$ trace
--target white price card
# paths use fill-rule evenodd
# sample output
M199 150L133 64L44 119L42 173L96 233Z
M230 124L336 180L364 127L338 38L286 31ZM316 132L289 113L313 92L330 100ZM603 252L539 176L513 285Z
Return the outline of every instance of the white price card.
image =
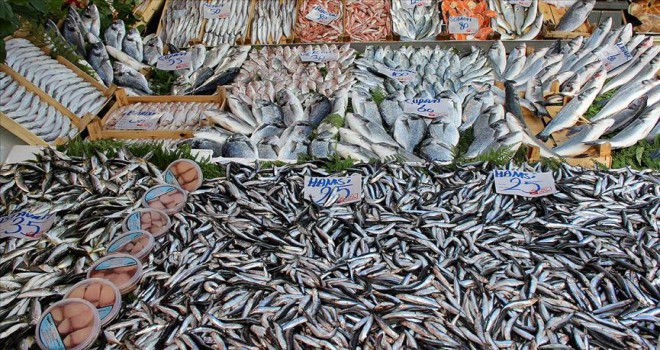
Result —
M335 61L339 59L339 54L337 52L310 51L312 52L304 52L300 53L300 58L302 62L316 62L318 63L330 61Z
M230 14L231 9L229 3L223 3L215 4L203 3L203 15L205 19L221 19L228 18Z
M519 5L525 7L531 7L532 3L532 1L530 0L506 0L512 5Z
M129 110L124 112L122 118L115 124L115 129L122 130L152 130L156 129L159 120L164 113L163 112L145 111Z
M459 16L450 16L449 19L449 24L448 29L450 34L473 34L477 32L480 28L479 27L478 19L473 17Z
M0 217L0 238L5 237L13 237L29 239L38 239L46 232L50 229L54 222L55 218L55 213L49 214L41 214L37 215L26 211L20 211L20 212L12 214L8 216Z
M415 114L426 117L434 118L440 116L448 115L449 107L449 102L445 99L423 99L409 99L405 101L403 109L404 113Z
M525 197L536 197L549 195L557 192L555 185L554 177L551 172L537 173L509 170L493 170L496 190L498 194L517 195Z
M601 60L607 71L610 71L618 67L631 60L633 57L632 55L623 43L620 42L599 54Z
M340 197L334 204L346 204L360 201L362 193L362 176L358 174L347 177L313 177L305 176L304 181L304 197L313 201L318 204L324 204L332 195L337 195Z
M161 70L170 71L185 69L191 68L192 51L180 52L162 56L158 59L156 67Z
M331 13L326 9L323 6L317 5L312 8L312 9L306 16L307 19L327 26L332 22L340 16L337 14Z
M432 0L404 0L402 3L402 7L405 8L423 7L427 7L432 5Z
M386 67L379 67L378 72L391 78L399 80L401 82L406 82L410 81L417 75L417 71L406 69L394 69Z

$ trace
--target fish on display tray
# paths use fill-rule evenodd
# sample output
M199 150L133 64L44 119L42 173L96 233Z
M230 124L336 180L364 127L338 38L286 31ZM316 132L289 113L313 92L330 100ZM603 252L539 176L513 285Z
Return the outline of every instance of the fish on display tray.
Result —
M390 16L390 0L368 0L364 1L356 0L347 0L345 3L346 7L345 30L351 41L383 41L391 37L392 28L392 24Z
M337 0L302 0L299 4L299 6L294 34L297 40L304 43L327 42L338 42L344 31L343 21L344 9L343 1ZM308 15L312 16L320 11L313 9L319 5L325 13L336 16L327 25L307 18Z

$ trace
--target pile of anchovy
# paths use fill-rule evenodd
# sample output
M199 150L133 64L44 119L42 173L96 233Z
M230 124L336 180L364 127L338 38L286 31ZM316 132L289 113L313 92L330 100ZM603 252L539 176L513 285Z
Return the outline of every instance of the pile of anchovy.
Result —
M660 214L660 184L658 172L628 170L585 170L562 165L554 173L559 192L551 196L533 199L495 194L491 165L478 163L451 168L420 168L399 164L359 165L347 171L363 175L364 197L360 203L343 206L319 206L303 198L304 176L329 176L317 163L263 169L229 164L225 178L206 180L201 188L191 193L183 212L173 215L171 231L159 239L147 263L140 287L127 297L117 318L105 327L97 345L126 349L434 349L445 348L478 349L514 348L529 349L654 349L659 338L660 291L658 218ZM51 230L37 242L4 237L0 242L0 348L9 349L35 348L34 326L43 309L61 298L68 288L83 279L87 268L105 253L106 245L121 232L121 221L129 211L139 207L143 192L158 181L161 172L146 159L136 158L123 150L111 159L101 154L83 159L50 151L35 162L6 167L0 171L0 216L49 204L59 217ZM511 166L507 168L541 172L543 166Z

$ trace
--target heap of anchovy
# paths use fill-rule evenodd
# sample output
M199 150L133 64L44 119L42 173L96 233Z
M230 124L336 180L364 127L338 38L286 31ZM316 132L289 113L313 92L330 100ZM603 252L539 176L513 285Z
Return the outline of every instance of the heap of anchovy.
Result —
M225 178L210 179L191 194L183 211L172 216L173 226L157 243L146 264L143 281L131 297L125 297L118 318L105 327L97 345L113 348L162 349L322 349L405 349L430 348L490 349L503 348L566 349L655 349L658 337L659 293L658 218L660 211L660 185L658 173L626 169L605 171L576 169L564 164L554 171L558 192L550 197L531 199L495 194L491 166L481 162L453 169L419 168L399 164L359 165L346 172L363 176L364 195L361 202L346 206L331 206L334 196L322 207L303 198L304 177L329 175L314 163L265 170L230 164ZM0 173L0 215L47 206L58 215L53 228L37 242L4 237L0 242L0 348L25 350L34 346L34 326L43 309L60 299L69 287L83 279L85 270L105 253L107 244L121 232L121 222L127 213L140 206L140 196L162 176L147 159L136 158L120 150L114 159L101 155L76 159L51 150L34 162L5 167ZM508 168L537 171L548 169L510 164Z

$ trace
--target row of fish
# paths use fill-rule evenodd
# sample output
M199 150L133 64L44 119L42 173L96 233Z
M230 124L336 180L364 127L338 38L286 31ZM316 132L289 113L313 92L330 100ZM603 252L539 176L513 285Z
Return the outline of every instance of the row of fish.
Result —
M296 0L287 0L283 1L277 0L264 0L255 2L254 15L250 25L250 32L249 36L252 45L259 44L277 44L293 36L293 29L296 19Z
M80 118L84 117L88 113L95 114L107 103L107 97L93 85L81 77L71 69L48 56L40 49L27 40L19 38L13 38L5 41L7 55L5 63L12 69L20 74L33 84L49 95Z
M481 163L450 170L397 164L355 166L347 174L361 174L364 194L357 205L322 207L303 198L304 176L329 176L314 163L261 170L231 164L224 178L205 181L198 190L191 192L181 212L172 216L172 229L157 240L139 286L125 302L117 318L105 326L97 346L110 348L167 349L348 349L406 349L429 348L468 349L526 348L555 349L656 349L658 333L658 225L660 184L650 171L591 171L562 165L553 174L559 191L548 200L533 201L520 197L495 194L492 167ZM58 216L51 230L40 240L0 239L0 349L29 349L35 346L34 326L43 308L61 297L106 250L108 243L121 232L121 220L138 205L145 190L163 178L161 172L148 162L119 150L115 159L100 153L81 159L49 151L35 162L5 167L0 174L1 216L42 207ZM543 167L508 166L508 170L544 171Z
M140 102L120 107L112 111L107 118L104 128L109 129L126 129L125 123L128 119L141 118L146 119L146 123L150 125L149 129L170 130L194 130L200 123L201 119L206 111L218 109L219 105L212 103L188 102L177 102L145 103Z
M538 7L539 0L532 0L528 7L519 3L513 4L505 0L489 0L489 7L499 14L496 18L491 18L491 27L496 29L502 36L503 40L531 40L537 37L542 28L544 18ZM581 25L584 20L577 25Z
M220 18L208 19L205 26L202 41L205 46L216 46L220 44L234 44L240 39L244 39L247 32L248 19L250 14L250 1L232 1L228 2L220 0L211 0L209 4L216 5L222 3L227 4L224 6L229 6L229 17L225 18Z
M436 35L440 34L442 29L439 0L432 0L418 3L414 6L410 6L411 2L408 0L392 0L392 16L393 32L399 35L401 41L431 40L435 39Z
M201 44L196 44L189 49L191 52L191 68L175 71L174 74L179 76L173 85L172 90L173 95L203 94L207 95L214 94L219 86L223 86L232 82L239 73L240 68L248 57L250 50L250 46L232 46L228 44L222 44L207 50L205 46Z
M77 128L71 124L69 117L63 115L53 106L41 100L39 96L27 90L9 75L0 72L0 112L1 112L28 130L48 143L54 143L57 139L66 137L73 138L78 132Z

